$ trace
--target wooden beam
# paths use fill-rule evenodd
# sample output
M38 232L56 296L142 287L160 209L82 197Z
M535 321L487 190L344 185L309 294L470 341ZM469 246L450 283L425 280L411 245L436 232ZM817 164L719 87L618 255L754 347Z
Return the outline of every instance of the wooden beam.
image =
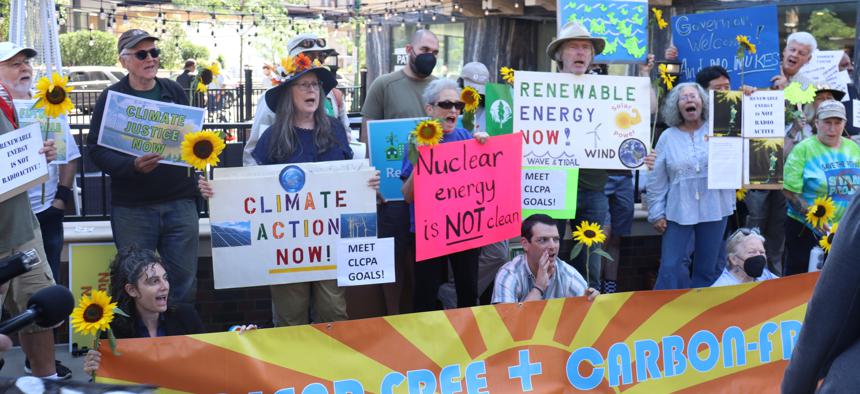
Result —
M491 11L491 15L499 15L499 11L503 15L523 15L524 6L521 0L488 0L488 7ZM514 7L514 2L519 2L519 7ZM497 10L498 12L493 13L493 10Z
M480 0L460 0L459 2L461 10L459 12L463 15L469 17L482 17L485 15L483 14L482 1ZM453 2L451 2L451 7L453 7Z
M549 11L555 12L557 9L557 0L524 0L524 6L534 7L535 6L543 8Z

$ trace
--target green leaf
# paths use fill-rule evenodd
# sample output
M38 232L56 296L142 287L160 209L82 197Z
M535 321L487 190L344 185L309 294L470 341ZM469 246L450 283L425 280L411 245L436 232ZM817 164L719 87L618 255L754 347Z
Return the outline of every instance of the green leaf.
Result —
M120 354L116 349L116 339L112 330L113 329L108 329L107 332L108 332L108 336L110 347L112 352L115 356L119 356Z
M594 253L603 257L604 258L608 259L610 261L614 261L614 260L607 252L603 250L599 247L597 247L593 249L593 251Z
M465 112L462 118L462 122L465 129L470 130L468 131L473 132L475 127L474 121L475 117L475 113L473 112Z
M113 313L126 317L131 317L128 314L118 307L116 307L113 309Z
M574 246L574 247L572 251L571 250L570 259L572 260L576 258L579 255L583 248L583 244L579 242Z

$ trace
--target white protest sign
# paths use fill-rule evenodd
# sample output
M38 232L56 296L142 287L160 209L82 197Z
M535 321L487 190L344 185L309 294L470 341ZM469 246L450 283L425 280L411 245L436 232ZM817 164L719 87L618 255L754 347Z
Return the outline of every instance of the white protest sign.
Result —
M852 100L853 117L853 121L852 125L854 125L854 127L860 127L860 100Z
M708 189L741 189L743 180L743 162L742 158L743 148L743 138L733 137L712 137L708 139Z
M364 238L338 239L337 244L337 274L338 286L350 286L395 282L394 252L394 238L381 238L369 237Z
M742 114L743 121L742 136L752 138L781 137L785 135L785 116L784 91L757 91L749 96L744 95L742 103L743 107Z
M567 179L567 171L540 169L542 170L524 169L522 172L522 184L523 186L522 199L524 209L545 210L560 210L565 209L565 199L563 197L566 191Z
M215 178L211 183L215 195L210 200L210 212L214 282L215 289L303 282L336 279L337 259L336 241L340 238L376 237L376 192L367 185L376 170L366 165L366 160L358 160L216 169Z
M523 133L523 166L547 166L607 169L627 169L640 167L644 162L650 142L650 80L644 77L577 75L566 73L555 73L519 71L515 74L514 93L514 131Z
M41 128L37 122L28 126L0 135L0 202L7 200L35 185L43 183L47 178L47 162L44 155L39 152L43 145L43 141L41 137Z
M827 84L831 88L839 90L847 93L847 83L851 80L846 81L843 74L848 74L838 70L838 66L845 52L841 50L824 51L816 50L812 55L810 61L799 70L799 73L808 79L818 84Z

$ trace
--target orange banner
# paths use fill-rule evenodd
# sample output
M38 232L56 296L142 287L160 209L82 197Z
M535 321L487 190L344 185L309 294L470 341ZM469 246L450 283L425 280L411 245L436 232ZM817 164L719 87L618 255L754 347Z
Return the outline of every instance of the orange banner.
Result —
M577 298L488 306L314 325L260 330L239 334L234 332L119 341L120 357L104 352L98 376L101 382L154 384L175 391L199 393L439 393L517 392L560 393L580 390L633 393L676 392L777 392L818 274L814 273L745 285L688 290L648 291L602 295L592 302Z

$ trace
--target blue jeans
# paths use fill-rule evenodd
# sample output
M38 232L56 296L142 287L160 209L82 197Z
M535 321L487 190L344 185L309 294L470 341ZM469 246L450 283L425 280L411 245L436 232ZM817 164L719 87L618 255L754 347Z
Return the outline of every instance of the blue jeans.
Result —
M134 245L141 248L156 250L164 261L170 284L170 292L169 299L173 302L194 303L196 292L196 279L198 259L199 229L199 218L196 202L191 199L183 199L138 207L126 207L113 205L111 211L111 225L116 246L120 249Z
M710 222L704 222L693 225L681 225L672 221L668 221L666 230L662 237L661 254L661 262L654 290L673 289L681 289L693 287L709 287L720 275L718 256L723 245L723 236L727 218L721 220ZM692 282L687 268L683 262L689 257L687 247L691 237L695 237L695 245L692 274Z
M576 217L570 221L572 230L576 232L576 226L585 221L602 225L606 218L609 208L607 196L601 191L592 191L579 188L577 194L577 206ZM560 256L564 261L568 261L587 280L589 287L600 289L601 265L601 258L598 254L591 252L588 261L588 268L586 271L586 252L584 250L571 261L568 256ZM560 234L564 233L565 223L563 219L557 222Z

